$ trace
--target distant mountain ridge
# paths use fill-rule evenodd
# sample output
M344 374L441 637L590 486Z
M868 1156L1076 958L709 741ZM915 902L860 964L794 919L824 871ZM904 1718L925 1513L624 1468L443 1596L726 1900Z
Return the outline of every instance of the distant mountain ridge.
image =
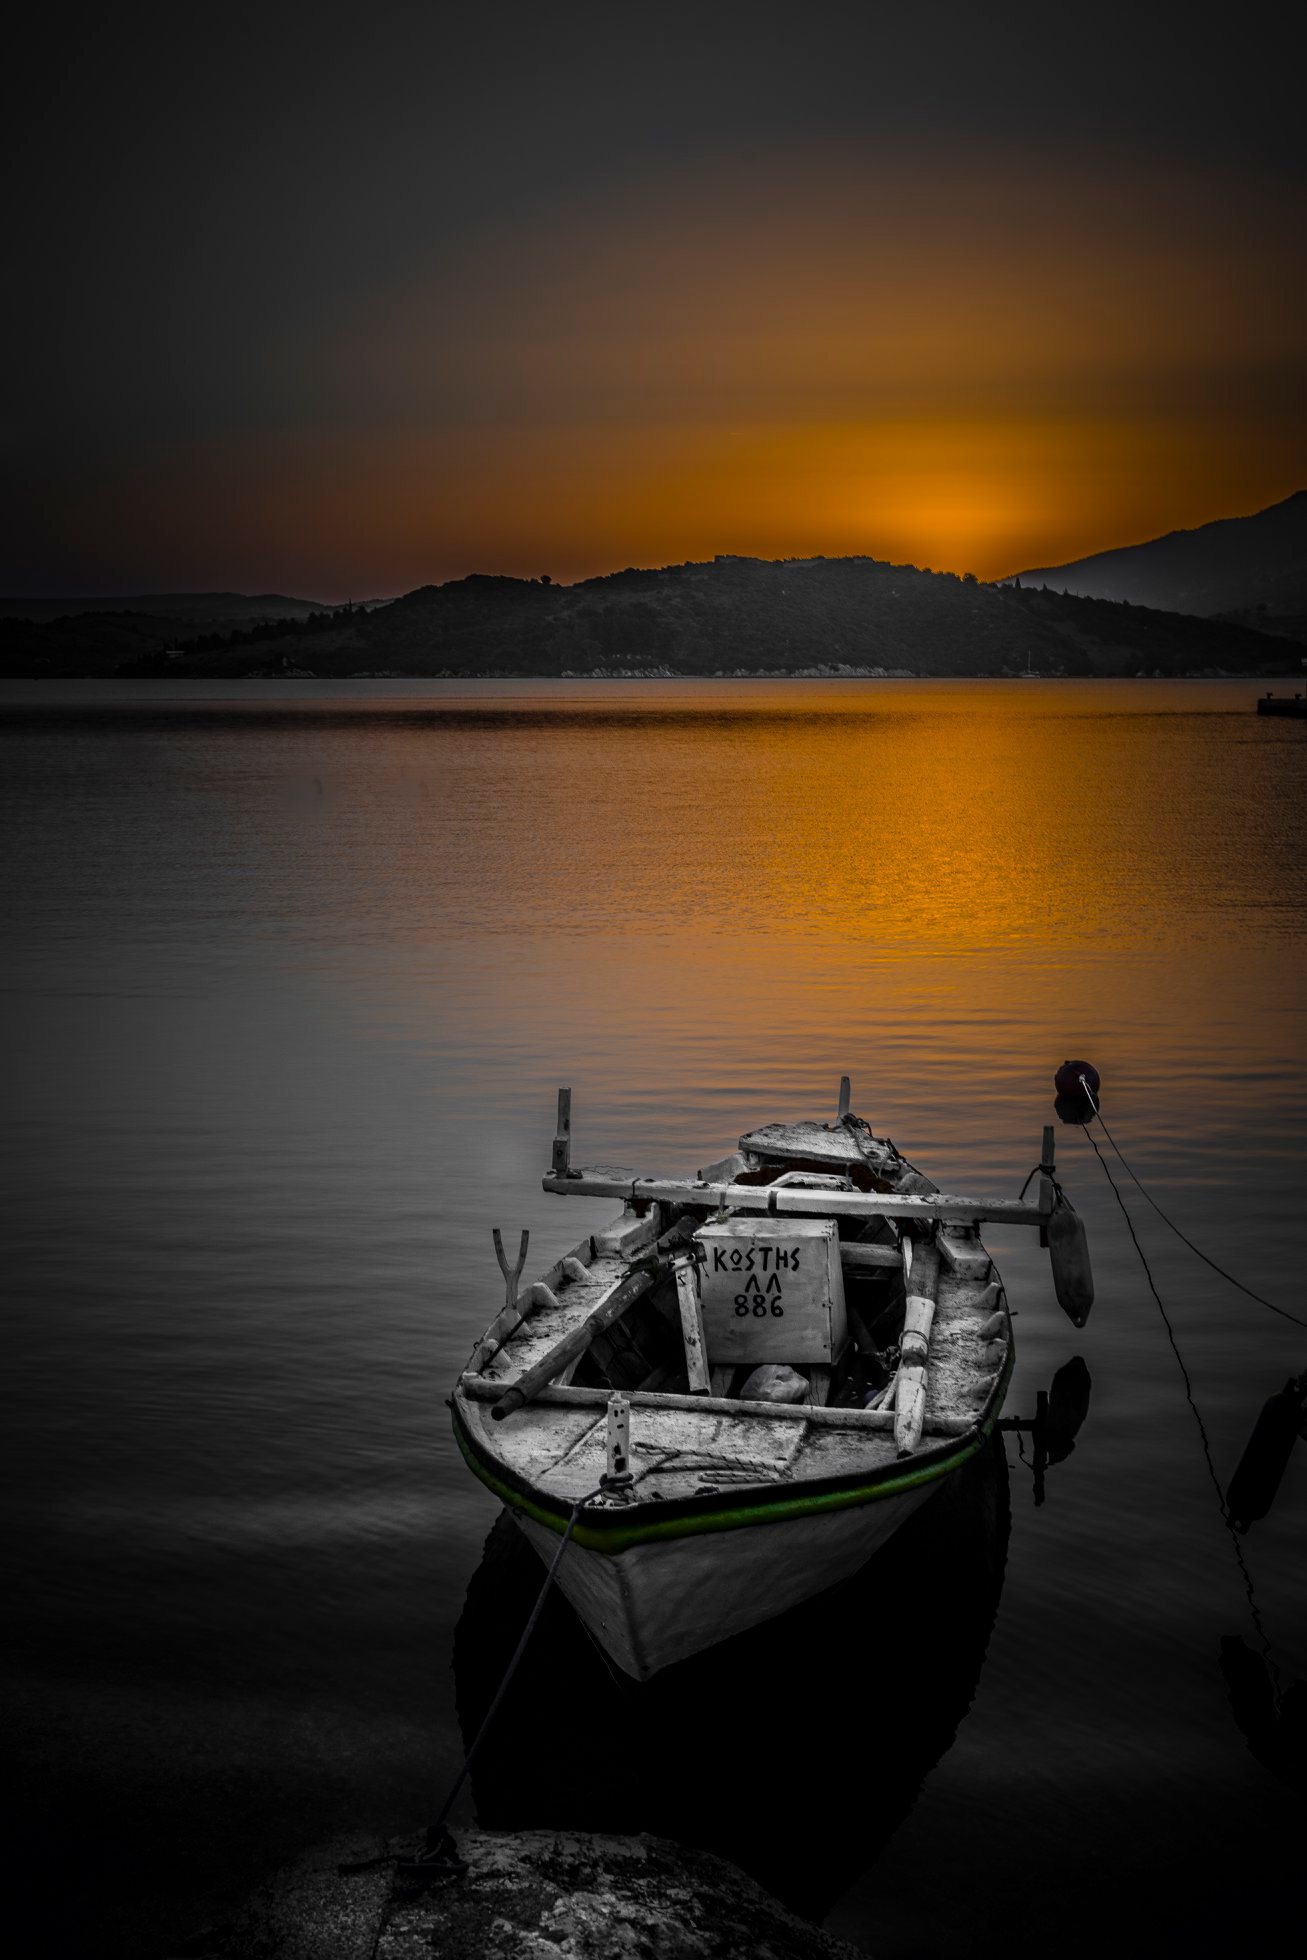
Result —
M1041 584L1082 596L1208 617L1228 613L1300 616L1307 612L1307 493L1305 489L1254 515L1213 521L1192 530L1176 531L1143 543L1099 553L1063 565L1026 570L1014 575L1023 584Z
M171 621L211 628L220 622L244 623L255 620L292 617L301 619L322 608L321 603L279 594L246 594L230 592L175 592L124 596L42 597L0 597L0 619L18 619L44 623L87 615L160 615Z
M195 653L247 641L293 636L331 622L337 612L347 617L353 607L319 607L313 602L276 594L223 593L142 594L131 598L0 599L0 673L13 676L88 677L133 670L137 663L163 660L169 651L185 646Z
M93 614L46 624L0 620L0 670L12 676L321 677L775 676L998 675L1032 671L1049 675L1295 673L1307 648L1229 622L1196 618L1029 588L1019 590L865 558L765 560L722 555L715 560L609 574L570 585L481 574L419 589L387 604L178 637L171 621L130 614Z
M765 560L724 555L710 561L615 573L570 585L480 574L418 589L386 604L337 609L198 631L162 614L90 613L44 623L0 618L0 671L10 676L323 677L774 676L995 675L1031 671L1048 675L1297 673L1307 647L1225 620L1200 618L1025 586L1019 589L865 558Z

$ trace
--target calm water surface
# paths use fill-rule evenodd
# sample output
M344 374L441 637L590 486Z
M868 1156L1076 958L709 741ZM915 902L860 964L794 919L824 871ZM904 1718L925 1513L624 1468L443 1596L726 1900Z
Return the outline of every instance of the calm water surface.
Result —
M612 1209L542 1196L556 1084L573 1085L575 1155L677 1172L724 1153L756 1121L833 1113L839 1074L852 1073L855 1107L949 1188L1012 1194L1036 1158L1055 1065L1072 1053L1098 1064L1113 1133L1161 1204L1255 1289L1307 1315L1300 1278L1307 732L1251 713L1256 683L752 683L252 685L217 702L181 689L67 689L53 718L15 687L0 702L8 1110L2 1188L8 1277L8 1651L20 1768L8 1839L48 1894L54 1950L150 1953L218 1911L275 1860L343 1825L423 1822L459 1761L452 1637L497 1508L456 1454L443 1397L502 1293L489 1230L530 1228L537 1271ZM816 1639L823 1658L700 1706L683 1744L692 1778L744 1716L837 1739L846 1777L922 1785L914 1807L865 1870L845 1860L827 1925L885 1955L999 1951L1025 1931L1169 1951L1258 1938L1293 1901L1301 1801L1246 1748L1217 1666L1221 1636L1253 1632L1171 1352L1109 1190L1081 1132L1060 1131L1061 1172L1091 1231L1099 1301L1080 1334L1056 1310L1043 1254L1018 1232L990 1237L1019 1313L1015 1412L1076 1352L1095 1378L1091 1418L1039 1511L1013 1448L1011 1536L997 1614L929 1767L878 1745L877 1699L951 1664L893 1590L870 1584ZM1240 1297L1193 1260L1135 1195L1132 1203L1225 1477L1263 1398L1307 1364L1307 1335ZM1307 1447L1247 1553L1283 1682L1307 1676ZM722 1807L756 1813L758 1841L783 1846L790 1818L838 1808L827 1777L736 1789L722 1766ZM936 1599L945 1542L922 1548L908 1590ZM521 1579L477 1611L512 1621Z

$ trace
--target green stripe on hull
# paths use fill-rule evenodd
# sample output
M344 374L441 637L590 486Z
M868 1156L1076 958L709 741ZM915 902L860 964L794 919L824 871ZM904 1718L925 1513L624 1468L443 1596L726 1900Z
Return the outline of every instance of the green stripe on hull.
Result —
M845 1489L764 1500L751 1505L696 1514L680 1518L653 1519L641 1525L596 1526L579 1520L572 1534L574 1542L589 1550L614 1554L640 1544L711 1532L727 1531L811 1516L895 1497L954 1473L982 1448L992 1432L1003 1402L1001 1389L989 1418L947 1457L918 1468ZM561 1535L566 1525L566 1514L551 1510L502 1481L479 1460L455 1412L454 1431L459 1448L476 1476L505 1504Z

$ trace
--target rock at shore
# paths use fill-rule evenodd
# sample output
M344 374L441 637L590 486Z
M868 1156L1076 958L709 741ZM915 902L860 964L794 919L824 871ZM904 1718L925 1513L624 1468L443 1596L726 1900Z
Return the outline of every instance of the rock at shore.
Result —
M392 1862L342 1876L339 1865L420 1854L423 1841L353 1837L319 1846L279 1872L230 1924L185 1944L188 1960L425 1960L434 1952L452 1960L683 1960L858 1960L859 1951L791 1914L733 1865L718 1857L651 1836L622 1837L569 1832L492 1833L468 1829L458 1834L458 1854L467 1871L426 1889L414 1885Z

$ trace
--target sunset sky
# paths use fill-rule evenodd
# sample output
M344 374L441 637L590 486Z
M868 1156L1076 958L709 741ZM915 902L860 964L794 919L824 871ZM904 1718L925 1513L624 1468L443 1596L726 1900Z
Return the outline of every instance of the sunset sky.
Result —
M334 599L390 593L475 570L573 577L730 551L768 555L860 552L991 577L1264 506L1307 484L1301 35L1284 6L1039 8L624 7L242 6L53 8L10 49L2 590L14 594L237 588Z

